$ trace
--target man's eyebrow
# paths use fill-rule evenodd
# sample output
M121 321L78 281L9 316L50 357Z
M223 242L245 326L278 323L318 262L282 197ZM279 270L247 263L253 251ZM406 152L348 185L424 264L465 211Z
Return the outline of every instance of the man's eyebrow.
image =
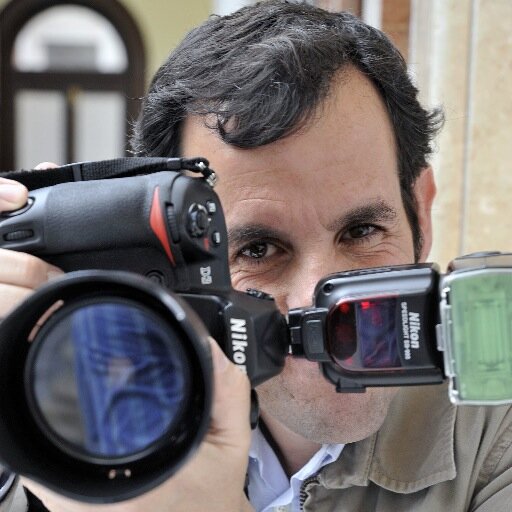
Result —
M279 240L285 242L288 238L286 233L274 228L261 224L248 224L228 229L228 241L230 245L237 246L252 240Z
M374 201L361 206L356 207L344 213L327 226L327 229L332 232L337 232L348 227L360 224L381 223L387 223L395 221L398 215L396 210L385 201L380 198ZM234 227L228 230L228 241L230 245L238 246L253 240L278 240L284 243L289 239L289 235L285 232L270 226L262 224L254 223Z
M356 207L344 213L333 222L327 226L328 231L337 232L349 226L353 226L362 224L381 223L388 223L393 222L397 219L398 214L395 208L385 201L381 199L377 199L364 205Z

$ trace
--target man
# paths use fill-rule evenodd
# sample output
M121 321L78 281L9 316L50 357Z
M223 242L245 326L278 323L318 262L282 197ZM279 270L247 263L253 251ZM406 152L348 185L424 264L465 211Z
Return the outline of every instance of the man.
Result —
M432 240L430 212L436 188L428 161L432 138L441 122L439 111L427 112L420 106L400 55L381 33L347 14L330 14L307 5L274 1L243 9L225 18L212 18L189 34L155 76L134 135L134 151L143 156L206 156L221 178L217 190L224 208L229 233L230 267L236 289L257 288L273 295L282 311L310 304L315 283L329 272L426 260ZM210 436L194 459L176 477L140 500L119 506L123 510L196 510L415 511L462 510L489 511L509 510L512 499L512 413L508 407L456 409L449 403L445 386L402 389L374 388L362 394L337 394L312 362L288 357L283 373L258 387L262 420L260 429L253 434L251 448L243 414L247 414L246 383L237 390L226 378L241 380L216 350L217 363L216 404ZM0 266L2 305L5 310L56 270L31 257L3 252ZM64 510L63 502L32 486L51 510ZM250 506L241 490L248 459Z

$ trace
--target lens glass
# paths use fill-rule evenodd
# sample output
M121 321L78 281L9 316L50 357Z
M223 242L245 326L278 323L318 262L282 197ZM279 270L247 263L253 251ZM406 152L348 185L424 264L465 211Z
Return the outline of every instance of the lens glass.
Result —
M402 365L398 350L396 321L397 311L397 298L392 298L377 299L356 301L340 301L329 313L327 317L327 339L328 351L335 362L346 369L352 370L394 368Z
M34 340L34 351L29 370L29 385L41 423L49 432L74 450L93 457L110 458L128 456L146 449L161 438L178 421L189 394L190 371L183 345L183 334L153 312L127 301L110 301L88 304L66 311L65 306L48 320Z
M508 270L497 270L462 276L452 281L450 288L450 298L452 322L451 327L452 350L458 390L461 399L476 401L510 400L512 385L512 272Z

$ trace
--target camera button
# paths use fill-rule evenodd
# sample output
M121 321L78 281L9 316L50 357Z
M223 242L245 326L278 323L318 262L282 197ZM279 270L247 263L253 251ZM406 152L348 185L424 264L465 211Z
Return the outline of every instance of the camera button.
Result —
M171 237L174 243L180 243L179 228L175 215L173 206L168 205L166 209L166 213L169 230L171 234Z
M189 234L193 237L200 237L205 234L209 227L210 219L207 211L205 207L200 204L195 203L190 206L188 213L188 219L187 226Z
M218 246L221 244L222 240L220 232L216 231L214 231L211 236L213 244L217 246Z
M167 280L165 276L161 271L157 270L151 270L145 274L146 277L152 281L158 284L163 286L167 286Z
M217 204L213 201L207 201L206 204L206 208L209 214L215 214L217 211Z
M18 241L23 240L34 237L34 233L33 230L27 229L24 230L17 230L3 235L3 239L8 242L13 241Z

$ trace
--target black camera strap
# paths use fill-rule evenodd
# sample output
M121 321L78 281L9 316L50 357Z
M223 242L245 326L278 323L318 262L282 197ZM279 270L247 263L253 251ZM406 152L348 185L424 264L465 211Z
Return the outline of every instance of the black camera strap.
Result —
M135 157L128 157L109 160L74 163L50 169L38 170L20 170L0 173L0 177L14 180L23 184L30 190L37 189L62 183L127 177L169 170L174 171L182 171L186 170L201 173L212 187L216 181L216 176L213 170L209 168L209 163L207 159L198 157L189 159L185 158Z

